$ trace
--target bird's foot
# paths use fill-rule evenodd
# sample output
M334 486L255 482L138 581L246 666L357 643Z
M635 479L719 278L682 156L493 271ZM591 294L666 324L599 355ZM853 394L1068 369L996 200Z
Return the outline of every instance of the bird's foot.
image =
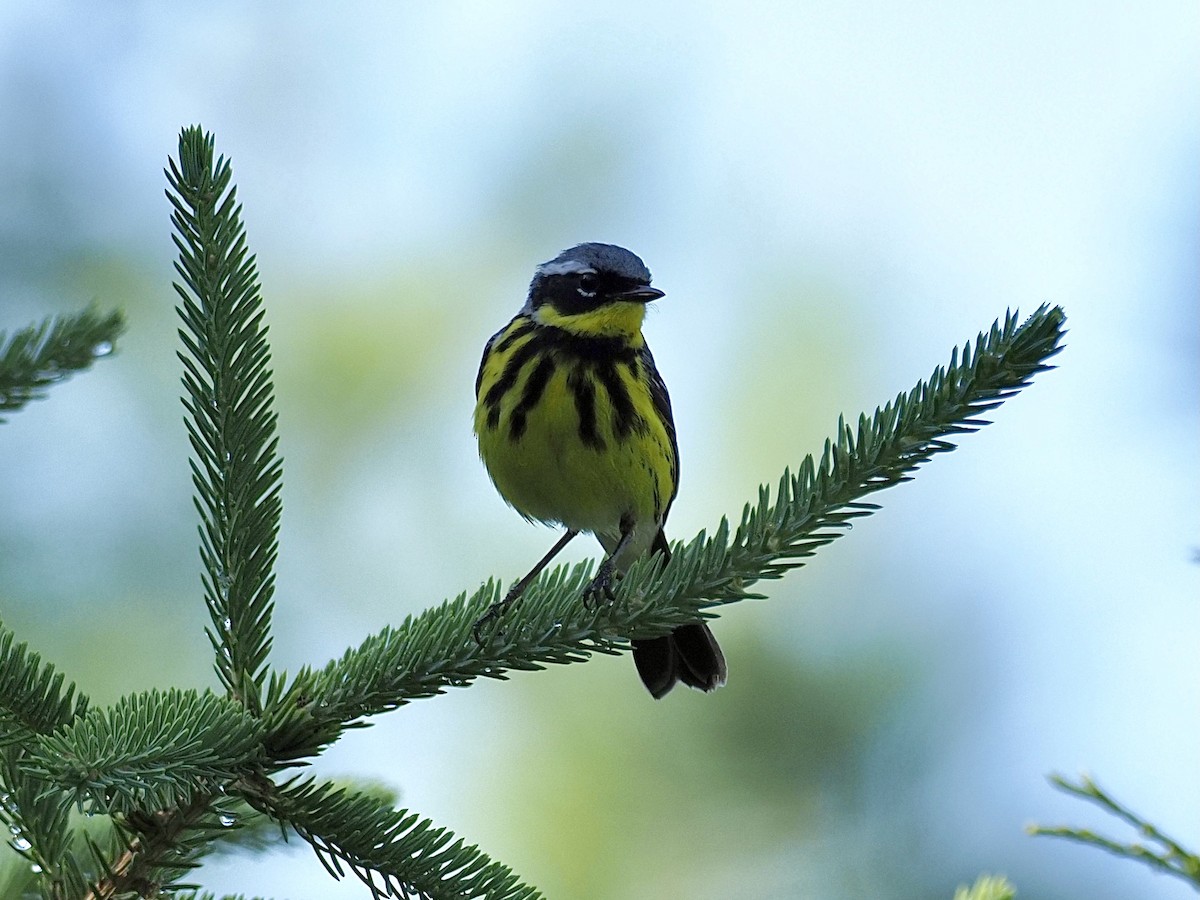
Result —
M613 603L616 599L612 589L614 571L612 566L607 559L600 567L596 575L583 592L583 602L585 609L590 610L597 609L601 606Z
M472 627L472 635L476 643L481 647L485 645L485 628L490 625L499 621L520 595L524 585L518 584L501 600L490 605L485 614L475 621Z

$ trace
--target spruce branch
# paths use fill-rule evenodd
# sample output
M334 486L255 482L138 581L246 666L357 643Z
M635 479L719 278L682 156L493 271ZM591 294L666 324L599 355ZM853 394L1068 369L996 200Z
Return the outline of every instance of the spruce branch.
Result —
M277 456L269 353L253 256L248 255L229 162L214 156L214 139L198 127L181 132L178 162L170 159L167 174L181 283L174 284L181 306L186 425L195 458L190 462L196 494L205 598L212 624L207 633L216 655L216 672L232 701L194 691L133 696L85 721L83 727L52 738L30 770L56 780L79 804L113 813L115 847L91 846L94 871L101 874L87 893L87 900L157 895L162 891L189 888L172 882L234 827L241 800L226 793L241 776L258 772L263 762L261 728L254 716L261 711L260 690L266 678L280 502L281 464ZM63 760L48 757L57 749Z
M214 137L195 127L184 129L179 140L179 162L170 161L167 172L178 259L174 267L184 282L176 285L184 327L179 333L186 351L178 354L185 368L187 428L194 455L191 465L200 525L205 597L213 625L208 634L216 653L216 672L231 695L257 714L270 644L270 625L280 513L281 461L277 456L270 361L254 257L248 254L230 163L222 156L214 160Z
M1125 843L1102 836L1090 830L1064 826L1030 826L1027 830L1031 835L1058 837L1099 848L1117 856L1141 862L1157 870L1177 876L1200 888L1200 856L1188 850L1157 827L1120 803L1089 777L1082 776L1077 784L1059 775L1052 775L1048 779L1055 788L1093 804L1133 827L1143 841Z
M224 828L208 852L214 855L237 855L243 858L251 854L264 854L286 844L297 833L288 823L276 820L251 806L244 797L247 792L246 784L257 785L260 772L254 771L248 781L237 781L228 786L228 796L224 798L219 819ZM392 788L379 782L368 780L338 780L335 785L375 798L377 802L388 807L394 806L398 798L397 792ZM251 787L251 792L257 792L257 787Z
M807 456L795 475L785 472L774 493L762 486L757 503L746 507L736 531L723 519L711 538L703 532L686 545L675 545L671 561L664 568L655 560L639 560L620 583L615 604L588 610L578 599L591 574L589 564L554 569L535 580L481 648L472 638L472 625L501 594L501 584L494 581L379 632L320 670L302 669L288 686L274 678L268 694L268 748L282 760L312 754L367 717L484 677L505 678L507 672L582 661L594 653L621 653L630 638L658 636L700 616L709 607L762 596L749 590L759 580L777 578L804 563L816 550L845 533L851 522L880 508L865 498L884 488L910 480L915 470L936 455L955 448L950 439L988 424L983 416L1027 385L1061 348L1065 319L1062 309L1042 306L1021 325L1015 312L951 355L950 363L852 427L840 420L836 440L827 441L819 460Z
M74 373L88 368L98 359L112 354L116 340L124 329L123 315L119 312L102 313L93 306L75 314L47 317L39 323L20 329L9 336L0 330L0 412L16 411L30 401L42 398L50 386L62 381Z
M64 684L64 675L55 671L51 664L42 664L39 654L29 652L26 643L16 643L14 634L0 623L0 747L16 744L27 745L35 734L48 734L61 726L67 725L85 713L88 705L87 697L77 693L74 684Z
M67 727L39 739L23 762L24 771L52 785L90 813L127 814L142 810L160 810L186 804L199 794L215 792L220 786L233 780L259 759L262 735L261 724L238 703L209 692L171 690L166 692L153 691L126 697L109 709L93 709Z
M227 826L221 819L220 802L215 794L199 794L183 805L153 812L139 812L115 819L110 846L103 849L89 839L94 868L100 875L83 896L83 900L122 900L134 897L158 897L162 891L195 889L194 885L179 884L175 880L180 874L194 869L200 856L204 854Z
M587 610L579 596L592 571L589 563L545 572L480 647L471 627L503 591L496 581L380 632L320 669L304 668L292 679L268 668L281 485L269 350L253 255L249 255L229 162L215 155L212 136L192 127L180 135L179 156L167 169L178 262L184 397L204 575L202 579L218 676L228 696L196 691L149 692L125 698L109 709L96 709L0 626L0 820L10 827L26 860L42 868L42 894L55 899L113 900L133 896L211 897L177 880L220 843L254 844L269 823L303 836L336 878L351 870L377 897L531 899L540 896L505 867L446 831L370 792L307 779L276 784L270 777L312 756L368 717L482 678L624 652L631 638L664 634L722 604L759 596L751 590L758 580L781 577L878 507L867 498L877 490L909 480L917 467L954 446L951 439L987 424L983 416L1029 383L1061 346L1064 314L1044 306L1021 325L1012 313L913 389L851 426L839 421L836 438L747 506L736 529L724 519L714 531L677 546L668 566L641 560L624 576L612 605ZM36 357L58 340L48 324L46 333L0 343L0 358L17 348ZM105 815L107 841L96 841L94 829L71 828L68 816L73 806Z
M954 900L1014 900L1016 893L1015 889L1004 877L981 875L971 887L961 886L955 891Z
M285 844L291 832L287 825L275 821L254 809L241 797L236 795L236 784L230 787L235 793L223 801L219 819L224 828L207 852L214 856L226 855L244 858L252 854L265 854Z
M535 889L521 883L512 871L428 820L404 810L395 810L374 795L304 778L279 785L260 778L246 796L254 806L294 828L310 844L329 873L340 880L349 870L368 886L373 898L393 897L408 900L434 900L484 897L488 900L534 900L543 896Z
M86 877L73 852L78 836L70 826L70 804L56 791L48 790L45 782L29 776L22 769L26 753L22 747L10 746L0 751L0 823L7 828L10 838L10 846L25 860L28 872L37 874L45 890L45 896L56 898L78 897L86 888Z
M626 596L640 598L648 620L659 608L699 602L697 609L762 596L746 590L759 579L776 579L801 566L820 548L846 533L854 520L871 514L881 507L864 499L877 491L911 480L915 471L935 456L956 449L950 438L978 430L991 422L983 416L1030 384L1035 374L1054 368L1047 361L1061 350L1066 316L1061 309L1043 304L1022 324L1013 310L974 341L952 351L949 366L936 368L930 377L875 411L874 416L859 415L856 429L839 417L836 439L826 441L819 462L811 455L805 458L795 475L785 471L772 498L768 488L760 487L757 505L747 505L731 542L727 539L728 523L723 519L711 540L702 534L675 552L671 564L661 569L647 558L634 563L623 587ZM666 632L650 621L645 622L652 635Z

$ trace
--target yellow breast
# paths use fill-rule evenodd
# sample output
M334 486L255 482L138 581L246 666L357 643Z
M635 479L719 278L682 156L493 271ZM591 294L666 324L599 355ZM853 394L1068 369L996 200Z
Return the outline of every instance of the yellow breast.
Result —
M674 494L677 462L668 424L654 402L641 348L616 338L594 341L535 324L520 315L492 341L481 365L474 421L480 454L500 494L526 518L599 534L616 534L624 516L639 524L660 523Z

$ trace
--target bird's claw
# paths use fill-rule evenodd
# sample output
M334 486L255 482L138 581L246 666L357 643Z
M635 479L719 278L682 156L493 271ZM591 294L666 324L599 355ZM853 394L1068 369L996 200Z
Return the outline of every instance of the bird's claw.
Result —
M472 636L476 644L482 648L486 643L483 636L483 630L486 625L499 618L500 612L497 608L498 604L493 604L486 613L474 622L471 629Z
M615 602L615 596L612 590L612 569L604 565L583 592L583 606L590 611Z
M520 594L514 587L505 598L490 605L485 614L475 621L471 629L473 638L478 646L482 647L485 645L484 630L490 623L497 622L507 611Z

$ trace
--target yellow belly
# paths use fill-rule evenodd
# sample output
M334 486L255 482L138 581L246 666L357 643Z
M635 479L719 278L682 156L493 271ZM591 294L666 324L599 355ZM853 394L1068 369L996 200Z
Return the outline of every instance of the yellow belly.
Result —
M498 416L485 402L488 384L501 375L510 356L522 345L518 342L485 360L474 423L481 457L500 494L524 517L610 538L620 533L622 519L634 524L647 547L674 493L675 453L665 425L656 412L647 385L625 366L616 370L639 418L637 426L619 433L616 412L607 388L594 378L593 431L588 441L581 436L582 417L569 381L575 368L588 364L561 356L537 403L519 413L522 384L539 361L537 356L526 363L514 386L498 405ZM517 436L513 434L514 414L525 421Z

